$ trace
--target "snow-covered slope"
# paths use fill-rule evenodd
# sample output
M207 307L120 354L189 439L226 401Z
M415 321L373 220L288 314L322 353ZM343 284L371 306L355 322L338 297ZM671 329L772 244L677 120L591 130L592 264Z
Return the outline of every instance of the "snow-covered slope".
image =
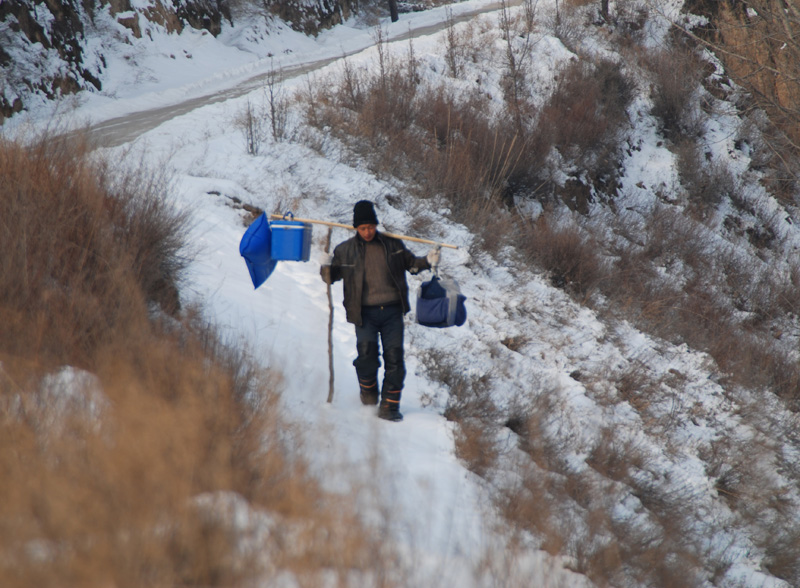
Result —
M407 319L407 381L402 404L405 420L400 424L383 422L359 402L354 371L355 338L341 308L341 284L333 286L335 397L328 405L327 296L318 274L324 230L317 228L310 262L281 262L266 284L254 291L238 249L246 213L236 206L241 201L270 211L292 211L296 216L347 223L355 200L374 199L384 230L409 233L415 208L398 183L379 178L343 154L341 146L330 138L315 151L293 139L304 131L298 118L290 119L289 140L265 143L258 156L248 156L238 120L247 103L261 104L265 99L263 88L256 89L196 108L148 130L134 143L108 152L113 157L125 150L142 151L154 165L167 165L173 172L176 204L193 214L192 245L196 255L181 297L198 302L231 338L243 341L262 362L285 373L283 402L289 414L307 433L308 456L329 488L351 493L366 514L380 519L405 559L406 586L526 585L531 586L589 586L589 580L564 568L572 562L544 554L534 537L511 557L506 532L493 502L494 487L515 479L516 437L510 429L499 429L507 468L488 481L472 474L454 454L454 425L442 417L448 390L428 377L432 356L449 356L464 376L488 376L495 403L505 408L547 397L549 437L559 441L562 462L573 472L589 474L599 441L610 436L642 459L640 487L659 487L658 495L691 506L685 540L727 567L704 585L739 586L789 586L762 569L764 554L727 508L699 455L722 437L743 444L758 433L737 414L745 400L733 400L719 383L719 375L708 355L649 337L625 322L608 322L532 271L514 270L471 248L473 237L465 228L440 217L439 238L461 248L443 251L442 272L457 279L468 300L469 319L465 327L442 330L426 329ZM354 21L311 40L285 29L259 31L259 23L226 29L219 39L190 32L137 47L136 67L126 55L107 55L110 74L103 94L80 96L70 120L97 122L229 88L253 75L348 53L354 63L374 64L374 28ZM640 146L627 160L626 182L641 189L629 191L623 206L635 207L646 201L654 186L669 183L670 159L644 115L633 136ZM634 373L636 367L662 386L650 413L670 423L655 436L628 402L608 401L615 393L608 374ZM642 496L621 490L614 515L634 529L650 528ZM446 19L444 8L403 16L397 24L382 23L391 38ZM556 38L544 34L536 74L546 80L554 63L570 54ZM413 45L419 60L441 63L442 33L416 38ZM324 79L325 71L286 80L283 90L288 93ZM767 409L787 422L793 418L776 402ZM487 3L474 1L456 5L453 11L476 10ZM499 562L490 574L478 565L494 555ZM789 498L797 499L793 481L782 481ZM334 229L334 244L350 236L347 231ZM654 25L651 33L655 43L665 30ZM412 292L424 277L410 277ZM408 244L419 255L426 246ZM396 49L404 53L407 41L399 41ZM719 128L720 146L725 142L725 129ZM31 122L45 120L43 110ZM584 530L576 524L576 542Z

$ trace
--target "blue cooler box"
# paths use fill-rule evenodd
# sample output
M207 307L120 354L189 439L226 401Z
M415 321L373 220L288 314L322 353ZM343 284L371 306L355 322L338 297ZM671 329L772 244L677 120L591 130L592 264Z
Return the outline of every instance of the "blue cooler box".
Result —
M308 261L310 257L311 235L311 224L292 220L283 219L270 222L271 234L271 256L274 260L297 261Z

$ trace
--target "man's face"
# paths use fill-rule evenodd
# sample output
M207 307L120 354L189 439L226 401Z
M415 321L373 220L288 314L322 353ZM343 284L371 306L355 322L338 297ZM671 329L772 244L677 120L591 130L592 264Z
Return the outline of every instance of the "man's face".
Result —
M363 224L356 227L356 230L360 236L364 241L368 242L372 241L375 236L376 232L377 225L373 224Z

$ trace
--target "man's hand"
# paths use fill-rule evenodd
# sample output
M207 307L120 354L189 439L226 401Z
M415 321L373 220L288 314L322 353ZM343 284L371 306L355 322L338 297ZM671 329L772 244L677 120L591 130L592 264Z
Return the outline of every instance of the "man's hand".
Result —
M437 268L439 264L440 260L440 247L436 247L436 248L429 251L426 256L428 262L432 268Z
M321 260L320 275L322 279L326 284L331 285L332 281L331 271L332 255L329 253L323 253Z

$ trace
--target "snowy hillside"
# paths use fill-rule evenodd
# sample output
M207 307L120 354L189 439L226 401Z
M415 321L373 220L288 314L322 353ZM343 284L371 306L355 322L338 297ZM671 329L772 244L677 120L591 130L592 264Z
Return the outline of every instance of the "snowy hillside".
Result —
M79 127L220 93L105 153L113 158L142 156L151 166L169 168L176 205L191 214L193 260L180 298L197 302L226 335L250 349L260 362L283 373L282 403L292 421L302 425L305 452L327 488L348 495L402 556L388 581L399 586L668 586L789 587L798 577L796 563L776 564L796 538L800 512L797 417L776 395L727 383L727 376L708 353L652 335L606 308L602 292L576 296L505 247L492 255L482 249L472 229L456 221L445 199L416 200L405 177L376 172L337 135L307 124L301 101L287 107L281 141L263 128L258 152L248 154L243 115L250 108L261 114L269 105L268 87L248 85L250 77L284 72L278 90L285 99L314 85L329 86L350 67L374 71L385 47L400 60L413 48L422 85L450 84L456 94L477 79L486 95L501 97L502 13L495 8L456 25L453 16L490 7L487 0L473 0L379 23L387 42L376 47L375 23L355 19L310 39L275 23L268 31L261 19L225 27L218 39L189 30L107 54L108 72L102 93L84 93L57 108L65 123ZM355 200L375 200L381 229L458 245L443 251L441 272L456 279L467 298L468 322L461 328L431 329L415 324L413 311L406 319L407 376L401 424L383 422L359 402L354 369L355 333L343 317L341 282L333 286L335 397L328 405L328 300L318 270L326 231L316 226L310 262L281 262L266 283L255 291L237 247L251 216L242 203L273 213L348 223ZM636 78L618 196L611 207L596 199L585 216L598 225L614 210L620 224L609 223L609 233L625 229L644 242L654 229L644 212L663 202L685 206L675 159L653 119L647 79ZM740 181L752 212L749 223L772 217L780 247L764 255L766 265L787 263L799 244L791 209L772 198L747 171L750 154L735 145L741 121L721 99L703 121L710 160L725 162ZM542 105L557 85L560 66L589 54L620 60L618 49L578 12L571 24L574 47L556 34L556 1L537 2L529 79ZM685 19L676 0L650 12L642 33L644 47L665 46L671 29L667 18ZM475 36L482 50L463 62L466 73L457 79L447 74L448 33ZM494 457L485 468L455 443L474 418L486 418L484 449ZM8 134L47 123L51 114L44 108L29 117L10 120ZM459 420L444 417L480 393L486 395L484 408ZM720 230L717 245L734 248L748 264L757 256L746 240L733 241ZM541 201L518 199L516 211L532 222L547 212ZM240 532L251 532L259 513L243 508ZM407 39L407 33L449 20L452 25ZM580 213L559 212L561 223L582 224ZM687 276L666 262L660 270L680 281ZM793 325L784 323L786 346L797 344ZM333 229L334 244L350 236L347 230ZM581 172L561 168L563 184ZM409 278L412 292L428 275ZM298 68L311 62L321 64L309 73ZM419 256L427 246L407 244ZM510 9L520 15L529 4Z

